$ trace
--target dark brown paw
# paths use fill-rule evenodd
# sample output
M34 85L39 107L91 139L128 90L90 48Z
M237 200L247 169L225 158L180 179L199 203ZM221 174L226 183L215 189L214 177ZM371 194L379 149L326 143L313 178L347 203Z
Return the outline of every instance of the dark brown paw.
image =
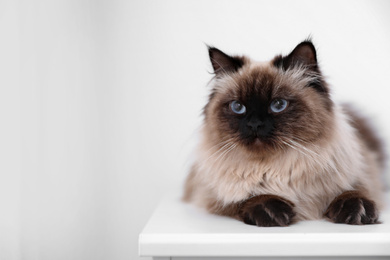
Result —
M326 211L325 216L332 221L336 223L342 223L354 225L374 224L378 223L378 211L376 206L374 202L368 199L363 196L358 192L354 191L348 191L335 198Z
M250 199L244 203L240 211L240 216L244 223L263 227L280 226L287 226L292 223L292 220L295 215L293 208L294 207L293 203L280 197L272 195L261 195Z

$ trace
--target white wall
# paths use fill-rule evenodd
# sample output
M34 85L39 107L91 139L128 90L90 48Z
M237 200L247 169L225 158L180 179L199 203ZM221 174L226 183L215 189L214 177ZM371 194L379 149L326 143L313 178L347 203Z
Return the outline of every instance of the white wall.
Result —
M374 117L386 139L390 141L389 99L390 75L390 2L386 1L178 1L64 1L21 1L0 1L0 211L0 259L137 259L137 246L138 234L164 193L181 185L186 173L201 109L205 103L210 69L205 43L213 45L231 54L248 54L260 60L266 60L281 52L286 54L298 43L309 35L313 36L324 73L328 76L335 98L357 102L365 113Z

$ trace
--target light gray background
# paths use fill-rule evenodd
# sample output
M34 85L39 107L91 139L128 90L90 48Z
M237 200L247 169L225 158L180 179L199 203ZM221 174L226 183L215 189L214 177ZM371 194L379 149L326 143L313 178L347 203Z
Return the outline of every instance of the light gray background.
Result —
M0 255L0 259L26 259L30 260L69 259L137 259L138 235L159 200L166 191L180 187L191 159L190 152L196 140L196 130L201 120L200 111L205 103L208 90L206 86L211 77L205 42L232 54L247 54L258 60L267 60L279 53L286 54L308 36L312 34L323 70L333 88L335 99L355 102L378 124L384 137L390 141L389 99L390 77L390 1L139 1L81 1L77 0L45 1L22 1L0 1Z

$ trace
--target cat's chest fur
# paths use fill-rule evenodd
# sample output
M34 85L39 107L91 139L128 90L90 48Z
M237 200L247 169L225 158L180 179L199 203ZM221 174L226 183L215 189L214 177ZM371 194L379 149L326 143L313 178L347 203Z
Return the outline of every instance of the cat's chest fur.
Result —
M329 202L338 194L343 190L352 188L349 184L354 182L354 176L345 174L344 164L339 163L336 159L337 154L330 152L322 151L321 157L316 156L317 152L304 153L291 150L278 158L267 161L260 160L249 160L243 157L238 154L232 153L221 162L215 161L205 165L204 172L207 176L207 185L213 192L216 198L226 204L239 202L260 194L275 194L287 198L294 203L299 210L298 217L306 219L313 219L320 218Z

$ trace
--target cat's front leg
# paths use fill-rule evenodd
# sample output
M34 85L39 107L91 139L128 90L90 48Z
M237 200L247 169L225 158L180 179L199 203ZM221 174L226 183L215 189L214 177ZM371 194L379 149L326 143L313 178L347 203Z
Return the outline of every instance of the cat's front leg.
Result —
M239 216L242 221L247 224L261 226L261 227L282 226L287 226L292 223L295 213L293 208L294 204L286 199L275 195L259 195L248 200L243 203L240 208L239 212Z
M342 223L355 225L374 224L378 223L378 210L376 205L374 201L370 200L364 196L361 192L354 190L350 191L347 191L338 196L333 200L324 214L327 218L333 222L338 223Z

